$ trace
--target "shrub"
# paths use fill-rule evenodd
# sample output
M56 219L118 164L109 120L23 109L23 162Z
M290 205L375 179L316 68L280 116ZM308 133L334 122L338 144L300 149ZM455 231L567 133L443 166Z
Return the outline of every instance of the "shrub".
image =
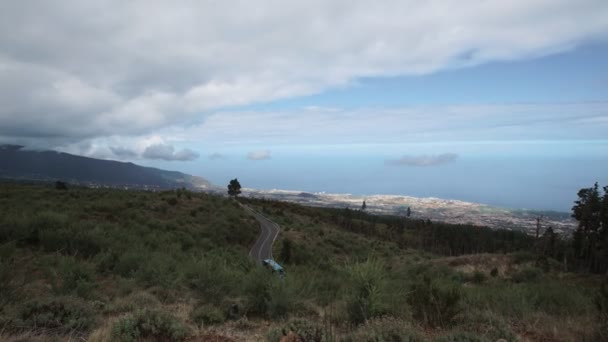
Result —
M66 333L75 331L83 333L89 330L93 325L95 321L94 310L85 302L69 297L59 297L42 301L36 300L27 303L19 310L18 319L16 323L16 327L33 329L38 328L47 328L52 329L60 333Z
M8 303L15 301L20 289L17 285L15 280L13 276L14 270L14 265L4 260L0 259L0 312L2 311L2 307Z
M112 339L116 341L138 341L142 339L148 340L167 341L182 341L190 334L189 329L180 321L171 315L163 311L153 310L143 310L135 313L134 315L122 318L115 323L112 328Z
M403 321L388 317L373 319L360 326L355 332L346 337L346 341L360 342L421 342L425 340L407 323Z
M270 282L268 292L269 290L269 297L267 305L267 315L271 318L279 318L286 317L295 305L295 299L296 295L290 279L282 279L274 277Z
M67 216L51 211L45 211L37 214L26 222L28 226L24 227L22 237L24 238L22 242L32 245L37 245L40 241L40 231L58 231L68 226L68 221Z
M163 253L155 252L148 254L146 259L140 266L136 274L138 280L147 286L158 286L164 288L170 288L177 282L176 267L176 261L171 257L173 256Z
M604 340L608 339L608 281L605 281L600 288L594 299L594 303L597 310L598 310L599 330L597 335L600 340Z
M486 279L486 275L480 271L475 271L472 276L472 282L476 284L480 284L484 282Z
M512 275L511 278L514 282L518 283L525 282L529 282L534 281L540 278L541 274L541 270L537 268L532 266L527 266L529 267L524 267L517 272Z
M323 325L304 319L293 319L281 328L272 330L268 333L267 340L270 342L279 342L283 336L287 336L292 331L301 341L308 342L324 342L325 331Z
M470 311L458 318L458 324L459 328L466 332L478 334L493 342L502 339L509 341L517 341L519 340L517 335L506 321L492 312Z
M95 275L93 267L85 261L80 261L73 257L61 257L59 265L59 271L60 285L55 284L55 289L59 292L65 294L75 294L83 298L88 298L95 287Z
M495 278L496 277L498 276L498 270L495 266L494 269L493 267L490 273L491 277Z
M221 324L226 320L226 316L224 312L216 307L207 305L196 308L190 315L190 316L193 321L199 325L204 324L208 325Z
M491 342L488 340L480 337L470 333L464 332L456 332L448 335L440 336L433 341L438 342Z
M531 252L523 251L521 252L517 252L512 254L512 259L515 264L522 264L528 262L535 261L536 259L536 255Z
M253 282L252 286L256 284L256 281L261 281L268 278L268 274L258 275L251 274L247 276L248 281L242 282L244 275L237 265L232 265L228 264L223 256L210 256L206 255L199 259L194 260L183 266L183 279L188 287L198 292L200 296L218 304L224 296L229 296L237 293L240 289L242 283L246 284L246 288L249 289L249 281Z
M347 302L347 314L350 322L356 324L360 324L373 317L380 316L385 313L386 307L383 302L384 289L386 282L386 272L378 261L369 259L365 262L348 266L346 270L351 280L351 293Z
M408 298L408 302L412 307L414 319L415 318L425 324L432 326L446 326L451 324L455 317L460 311L459 304L461 297L460 288L453 282L438 283L441 279L431 278L427 273L412 284L410 294Z
M134 276L137 271L146 261L146 252L138 248L134 249L130 249L120 256L114 268L115 272L124 277L130 277Z
M106 308L106 313L122 313L135 311L147 309L155 309L160 307L161 303L157 297L147 292L139 292L133 293L125 297L117 299L111 305Z

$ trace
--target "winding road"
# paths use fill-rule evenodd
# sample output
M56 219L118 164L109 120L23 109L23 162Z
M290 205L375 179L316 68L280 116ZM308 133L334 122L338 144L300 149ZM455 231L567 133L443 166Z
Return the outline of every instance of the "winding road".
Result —
M279 225L266 218L266 217L247 206L243 205L241 206L252 214L260 224L261 232L258 238L249 253L249 256L256 260L257 262L262 263L266 259L273 259L272 254L272 246L278 235L280 229Z

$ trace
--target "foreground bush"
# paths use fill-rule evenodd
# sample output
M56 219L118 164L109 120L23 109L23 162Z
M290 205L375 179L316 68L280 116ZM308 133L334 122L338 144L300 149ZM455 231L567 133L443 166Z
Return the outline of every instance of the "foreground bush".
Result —
M352 283L352 292L347 303L347 314L351 323L358 324L362 323L369 319L382 315L386 310L386 305L384 305L383 296L387 294L385 293L386 277L386 272L381 264L374 260L369 260L365 262L352 265L346 268Z
M354 332L350 334L344 339L345 341L362 342L422 342L424 340L415 330L411 325L403 321L388 317L384 317L368 321L362 325Z
M91 307L85 302L71 297L58 297L52 299L40 301L36 300L26 303L23 307L19 309L18 317L13 326L16 330L29 329L37 329L41 328L50 329L58 333L69 333L78 332L83 333L89 330L95 322L95 314Z
M608 282L604 282L601 287L596 296L595 301L595 305L598 311L599 329L598 334L598 338L604 340L608 339Z
M429 326L447 326L451 324L456 316L460 311L459 304L461 297L460 289L455 283L447 282L441 282L441 279L433 279L428 275L424 275L422 278L417 280L411 287L411 292L408 298L408 301L412 308L414 318Z
M465 332L456 332L447 335L441 336L435 339L434 342L494 342L487 339L483 338L473 334Z
M137 341L141 339L157 341L182 341L190 334L189 329L173 316L163 311L153 310L144 310L136 312L133 316L126 317L121 319L115 323L112 329L112 339L115 341L125 341L123 342Z
M288 336L290 332L302 341L307 342L321 342L325 341L325 330L323 326L315 322L303 319L294 319L281 328L272 330L268 333L267 340L270 342L279 342L283 336Z
M493 342L502 339L510 342L513 341L519 341L518 335L514 332L509 324L503 319L495 315L492 311L486 312L467 312L459 317L457 321L457 325L462 331L484 336L488 340Z
M193 321L198 325L212 325L219 324L223 323L226 319L226 315L223 311L216 307L210 305L206 305L197 308L193 310L190 316Z

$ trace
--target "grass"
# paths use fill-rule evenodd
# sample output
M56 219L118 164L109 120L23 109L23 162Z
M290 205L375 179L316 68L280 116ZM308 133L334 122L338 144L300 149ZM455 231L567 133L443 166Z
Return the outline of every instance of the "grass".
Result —
M591 340L605 329L605 297L598 297L600 282L597 277L537 268L533 253L490 253L448 257L436 252L453 253L457 245L435 245L417 235L427 225L331 209L309 208L287 203L256 200L245 201L282 226L273 252L288 271L284 279L275 276L246 257L259 232L258 223L232 200L211 194L176 191L155 192L69 187L68 191L55 190L52 185L0 183L0 339L9 340L24 336L41 341L58 339L121 340L182 340L189 337L217 334L247 340L247 336L266 336L271 342L291 333L309 341L451 341L508 339ZM482 234L483 240L503 236ZM449 234L457 234L456 227L447 227ZM516 248L526 245L522 239ZM495 245L507 246L503 240Z

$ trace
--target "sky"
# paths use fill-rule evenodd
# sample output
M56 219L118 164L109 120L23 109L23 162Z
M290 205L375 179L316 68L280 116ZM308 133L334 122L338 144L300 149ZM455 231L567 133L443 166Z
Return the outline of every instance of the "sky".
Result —
M44 2L26 0L0 3L0 143L22 144L34 149L52 149L98 158L121 160L200 175L221 186L236 176L244 187L361 194L390 194L457 199L507 207L569 211L579 188L608 184L608 2L602 0L420 1L154 1L80 1Z

